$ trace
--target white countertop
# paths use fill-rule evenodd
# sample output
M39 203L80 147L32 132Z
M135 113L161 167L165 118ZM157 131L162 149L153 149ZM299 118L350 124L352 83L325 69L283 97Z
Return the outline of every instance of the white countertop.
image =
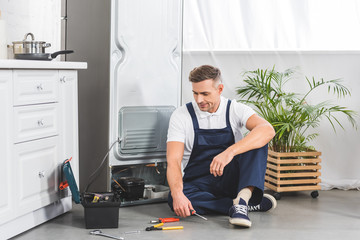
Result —
M87 63L85 62L74 62L54 61L46 61L26 60L4 59L0 59L0 69L87 69Z

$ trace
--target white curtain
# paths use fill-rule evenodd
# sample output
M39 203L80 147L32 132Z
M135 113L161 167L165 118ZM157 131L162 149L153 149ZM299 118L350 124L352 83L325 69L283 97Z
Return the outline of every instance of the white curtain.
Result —
M360 0L354 0L239 0L184 0L184 51L205 50L291 50L360 50Z
M187 78L189 73L194 67L204 64L210 64L218 66L222 70L225 86L224 95L229 98L237 98L235 88L242 84L241 75L242 71L276 67L277 70L282 71L288 68L297 67L305 76L329 79L343 78L345 84L353 93L351 97L338 103L360 113L360 50L360 0L207 0L184 0L183 37L183 58L182 103L192 100L191 87ZM338 129L336 134L325 120L318 129L319 137L312 143L322 154L321 172L322 189L338 188L343 189L360 189L360 130L355 131L350 125L345 122L345 130ZM291 88L296 92L307 86L299 82L295 82ZM318 95L319 100L329 99L329 94ZM360 117L356 117L357 121L360 126Z

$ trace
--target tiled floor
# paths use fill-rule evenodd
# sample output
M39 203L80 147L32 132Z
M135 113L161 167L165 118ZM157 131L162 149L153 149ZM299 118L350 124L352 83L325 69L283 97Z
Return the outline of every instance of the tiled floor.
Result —
M161 217L172 217L173 213L169 209L166 203L151 204L119 208L119 228L113 229L101 229L104 233L124 237L128 240L135 239L172 239L176 240L193 239L222 239L231 240L259 239L264 240L299 239L303 240L312 239L334 239L339 240L360 239L360 191L352 190L353 191L332 190L330 191L320 191L320 196L316 199L311 198L310 192L301 192L285 194L278 202L278 207L273 211L265 213L249 213L253 226L249 229L238 228L229 224L227 216L212 215L205 221L195 216L184 219L177 223L168 223L167 226L180 225L184 226L183 230L154 231L148 232L143 230L150 225L148 221ZM16 239L50 240L60 239L64 240L75 239L101 240L106 238L99 236L93 236L89 234L92 229L85 229L84 222L83 209L81 205L74 205L72 211L13 238ZM140 231L135 233L130 231Z

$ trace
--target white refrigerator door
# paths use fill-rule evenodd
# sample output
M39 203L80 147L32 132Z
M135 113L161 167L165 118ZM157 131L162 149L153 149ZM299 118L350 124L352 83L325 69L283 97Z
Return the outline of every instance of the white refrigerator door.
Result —
M179 107L181 98L182 20L182 0L112 0L111 31L110 89L110 144L117 139L119 130L118 124L119 120L118 114L122 107L141 106L168 106ZM114 151L110 155L110 165L122 165L125 163L120 163L117 147L114 147ZM164 159L165 153L156 152L153 157L159 158L161 155ZM138 157L152 160L151 153L144 156L138 155ZM127 161L126 164L133 164L138 162L131 162Z

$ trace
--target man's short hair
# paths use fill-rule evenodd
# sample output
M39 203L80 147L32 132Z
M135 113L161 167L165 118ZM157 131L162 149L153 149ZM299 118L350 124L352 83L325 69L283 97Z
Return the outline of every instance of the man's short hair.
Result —
M210 65L204 65L197 67L192 70L189 75L189 81L192 82L196 83L209 79L213 79L215 83L216 82L218 81L221 82L221 73L220 69Z

